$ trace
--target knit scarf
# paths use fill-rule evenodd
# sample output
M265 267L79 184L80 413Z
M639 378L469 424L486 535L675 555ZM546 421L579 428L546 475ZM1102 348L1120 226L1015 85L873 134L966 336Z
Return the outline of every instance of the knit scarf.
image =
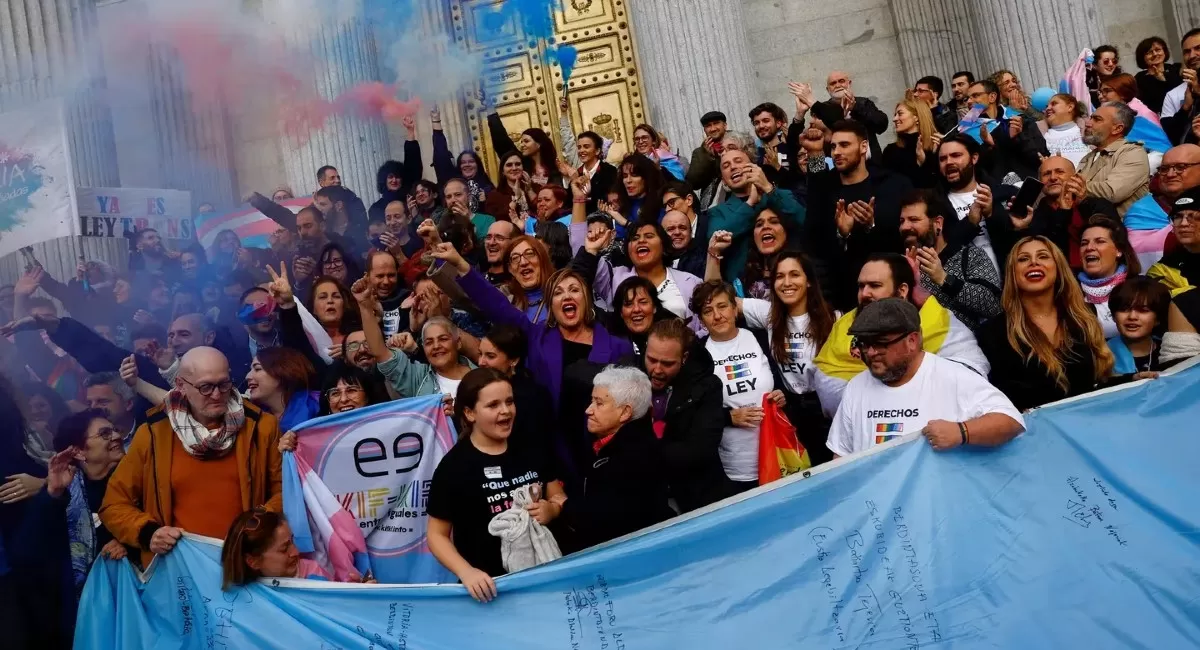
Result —
M174 432L188 454L199 459L218 458L225 455L233 448L237 435L245 421L245 413L241 394L235 390L230 393L223 427L216 431L207 429L190 414L187 402L180 390L174 389L169 392L164 403L166 414Z
M1107 278L1093 279L1080 272L1078 278L1086 301L1091 304L1104 304L1108 302L1109 296L1114 289L1125 281L1127 272L1126 265L1120 265L1115 273Z

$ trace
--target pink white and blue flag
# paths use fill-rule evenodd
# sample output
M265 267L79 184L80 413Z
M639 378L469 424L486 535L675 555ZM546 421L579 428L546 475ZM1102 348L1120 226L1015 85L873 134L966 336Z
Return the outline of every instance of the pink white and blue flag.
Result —
M380 583L421 583L452 582L455 578L430 554L426 539L428 494L434 470L457 436L444 413L441 394L392 402L311 420L296 428L297 446L295 453L285 454L284 512L293 528L296 546L342 582L369 571Z
M234 210L222 213L212 213L195 216L193 220L196 231L196 238L205 249L212 246L218 234L224 230L233 230L239 237L244 248L270 248L269 235L280 227L268 217L251 206L245 205ZM310 196L281 201L279 204L296 213L313 202Z

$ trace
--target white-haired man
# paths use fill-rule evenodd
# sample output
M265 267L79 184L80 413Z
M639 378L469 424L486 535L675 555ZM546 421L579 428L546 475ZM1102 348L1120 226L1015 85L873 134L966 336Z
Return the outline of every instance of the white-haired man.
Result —
M562 514L578 534L578 540L583 547L590 547L663 521L674 514L668 504L667 480L663 468L660 444L653 430L649 413L652 400L652 387L649 377L636 367L609 366L595 377L590 406L586 410L588 431L594 436L595 461L584 472L583 490L569 495Z

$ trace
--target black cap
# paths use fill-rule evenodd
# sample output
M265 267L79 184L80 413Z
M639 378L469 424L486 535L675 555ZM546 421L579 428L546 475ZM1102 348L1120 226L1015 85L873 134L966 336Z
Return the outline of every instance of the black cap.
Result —
M1185 191L1172 203L1170 214L1174 215L1179 212L1186 211L1200 211L1200 187L1196 187Z
M921 325L919 311L910 301L900 298L887 298L870 303L859 310L848 331L851 336L868 338L892 334L905 334L920 331Z
M702 126L706 126L714 122L728 122L726 115L720 111L710 111L701 116L701 122Z

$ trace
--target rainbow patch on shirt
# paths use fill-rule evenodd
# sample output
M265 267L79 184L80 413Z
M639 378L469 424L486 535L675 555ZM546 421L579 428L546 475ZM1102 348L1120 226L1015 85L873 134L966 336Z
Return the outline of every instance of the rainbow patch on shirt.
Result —
M752 373L749 362L744 362L740 363L730 364L723 366L728 380L740 379L741 378L750 377Z
M876 426L875 444L882 444L892 439L903 436L903 423L894 422L892 423L877 423Z

